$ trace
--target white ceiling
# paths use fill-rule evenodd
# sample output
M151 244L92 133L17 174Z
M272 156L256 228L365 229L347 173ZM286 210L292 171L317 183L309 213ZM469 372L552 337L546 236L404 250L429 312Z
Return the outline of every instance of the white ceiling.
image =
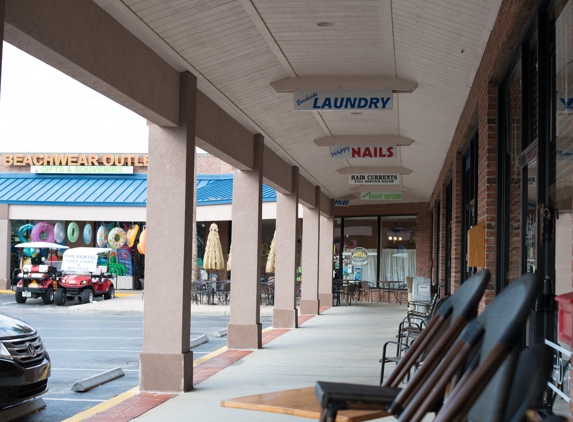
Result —
M266 144L291 164L299 166L302 174L335 199L352 193L347 174L337 174L336 169L351 166L401 166L414 170L411 174L402 176L403 184L412 189L403 195L403 202L429 201L502 0L179 0L93 0L180 71L187 69L197 76L200 89L252 131L264 134ZM269 84L278 80L306 76L392 76L416 82L419 86L411 93L394 93L392 111L368 112L358 115L343 111L319 112L293 111L293 93L277 93ZM396 158L382 162L376 159L356 160L330 159L327 147L317 147L312 140L336 135L400 135L414 140L413 145L400 147ZM318 22L333 22L335 26L319 27Z

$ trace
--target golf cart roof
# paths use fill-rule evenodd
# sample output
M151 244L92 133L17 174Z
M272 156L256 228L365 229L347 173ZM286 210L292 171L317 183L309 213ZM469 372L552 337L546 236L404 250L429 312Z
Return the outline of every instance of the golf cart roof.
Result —
M69 247L64 245L56 244L58 243L40 242L28 242L26 243L21 243L14 246L17 248L46 248L54 250L57 249L69 249Z
M114 250L111 248L104 248L84 247L79 247L71 249L70 249L64 252L64 256L69 253L71 254L75 254L96 255L102 253L108 252Z

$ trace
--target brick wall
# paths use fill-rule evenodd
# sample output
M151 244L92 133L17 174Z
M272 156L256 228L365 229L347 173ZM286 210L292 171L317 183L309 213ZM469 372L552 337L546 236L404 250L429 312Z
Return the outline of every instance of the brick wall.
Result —
M220 159L207 153L196 153L197 161L197 174L226 174L233 173L233 167Z
M502 76L509 59L537 2L533 0L503 1L467 100L462 112L433 194L430 200L430 210L440 197L445 207L445 185L452 176L453 203L452 246L452 294L459 285L462 261L461 253L462 155L471 136L478 130L478 197L477 210L478 222L486 222L486 265L495 277L496 227L496 214L497 152L498 130L497 124L498 96L497 90L499 78ZM493 284L488 287L486 298L481 304L482 308L493 298ZM445 257L445 245L442 245L440 255ZM441 234L445 240L445 230Z

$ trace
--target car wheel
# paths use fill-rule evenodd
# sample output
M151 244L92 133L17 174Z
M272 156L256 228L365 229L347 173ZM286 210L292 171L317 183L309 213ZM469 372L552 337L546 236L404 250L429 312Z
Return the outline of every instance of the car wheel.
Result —
M94 295L92 290L90 289L85 289L81 294L81 302L84 303L92 303L94 298Z
M104 294L104 299L106 300L113 299L115 296L114 286L112 285L111 284L108 292Z
M22 292L20 291L16 291L15 294L15 298L17 303L25 303L27 299L27 298L22 296Z
M61 287L57 289L55 295L55 301L57 306L61 306L65 305L66 301L66 290L63 288Z
M53 288L49 288L42 296L43 303L46 304L52 304L54 301L54 292Z

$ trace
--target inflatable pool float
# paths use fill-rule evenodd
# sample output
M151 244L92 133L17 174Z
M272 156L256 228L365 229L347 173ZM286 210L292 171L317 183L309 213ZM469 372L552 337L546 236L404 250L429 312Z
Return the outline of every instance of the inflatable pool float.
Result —
M144 255L146 251L146 227L144 226L139 238L139 242L137 248L139 252L139 253Z
M129 247L133 247L134 244L139 230L139 225L135 224L128 230L126 235Z
M107 245L108 235L108 231L106 227L102 225L103 226L100 226L97 232L96 242L98 247L106 247Z
M115 227L109 232L108 239L108 243L110 247L114 249L118 249L122 247L126 242L126 234L124 230L119 227Z
M50 223L44 222L40 222L35 225L31 233L31 237L32 241L37 242L43 242L54 243L55 240L54 235L54 227Z
M76 222L72 222L68 225L67 234L69 242L74 243L78 240L79 236L79 226Z
M18 236L19 240L23 243L28 243L29 241L28 236L31 232L33 230L34 226L33 224L24 224L19 228L18 232Z
M92 240L92 235L93 233L91 224L88 223L84 228L83 233L83 240L86 245L90 245L90 244Z
M66 236L63 224L59 222L55 224L54 229L54 237L56 242L62 244L60 243L64 242Z

